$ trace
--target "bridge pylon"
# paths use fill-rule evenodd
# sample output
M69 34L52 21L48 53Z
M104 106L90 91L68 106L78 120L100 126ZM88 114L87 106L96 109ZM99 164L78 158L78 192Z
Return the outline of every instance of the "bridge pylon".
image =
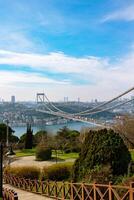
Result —
M40 103L38 104L43 103L45 102L45 94L43 93L37 93L36 96L37 103Z

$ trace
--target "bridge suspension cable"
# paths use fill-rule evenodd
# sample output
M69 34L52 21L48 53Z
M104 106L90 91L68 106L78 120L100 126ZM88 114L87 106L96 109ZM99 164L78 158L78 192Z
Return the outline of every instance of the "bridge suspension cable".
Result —
M106 111L111 110L115 108L119 107L125 104L127 104L133 101L134 101L134 99L133 99L126 101L115 105L101 110L96 111L83 114L80 114L86 116L87 115L100 113Z
M123 96L134 90L134 87L132 87L132 88L122 93L116 97L115 97L108 101L103 103L102 104L90 109L88 109L84 111L82 111L78 113L75 114L80 115L88 112L88 113L92 111L107 105L118 99Z
M102 104L92 108L88 109L87 109L84 111L79 112L75 113L71 114L73 113L69 113L62 110L57 107L52 103L51 102L47 96L46 95L45 93L45 97L49 104L55 109L61 113L71 115L69 116L84 115L88 115L94 113L96 113L91 111L93 111L97 109L107 105L118 99L123 96L129 93L134 90L134 87L133 87L131 88L117 96L118 97L115 97L108 101L103 103ZM104 110L107 109L105 110L109 110L109 108L105 108ZM96 112L100 112L101 111L96 111ZM52 109L51 111L53 112Z
M58 111L63 113L67 113L68 112L65 112L60 109L53 104L46 95L45 93L44 95L45 97L48 102L52 107ZM68 113L68 114L69 114L70 113Z
M103 122L102 125L100 122L96 121L93 122L91 118L88 118L88 119L84 117L85 118L81 117L79 119L79 116L71 116L68 114L66 114L58 112L50 111L50 112L42 110L38 110L36 111L43 112L54 115L59 116L61 117L70 119L78 121L82 121L87 122L94 123L99 126L104 126ZM134 99L130 99L132 100L129 100L119 104L114 105L116 106L111 106L110 108L106 108L102 110L90 113L91 114L95 114L106 111L107 110L109 110L120 106L124 104L126 104L132 101L134 101ZM105 126L106 128L106 125Z

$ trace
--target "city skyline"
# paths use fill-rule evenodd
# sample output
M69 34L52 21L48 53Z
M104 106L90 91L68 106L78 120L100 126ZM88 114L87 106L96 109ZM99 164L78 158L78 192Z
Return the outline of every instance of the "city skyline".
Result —
M78 99L78 97L83 101L88 101L92 99L107 100L132 87L134 82L134 40L133 36L134 30L134 2L131 0L126 1L124 0L105 0L101 1L97 0L87 1L78 0L70 1L54 0L44 1L38 0L20 1L14 0L11 5L9 0L0 1L1 10L0 19L1 32L0 33L0 97L6 100L10 100L11 96L15 95L17 100L34 100L37 92L45 92L52 101L57 101L62 100L64 96L68 96L70 100Z

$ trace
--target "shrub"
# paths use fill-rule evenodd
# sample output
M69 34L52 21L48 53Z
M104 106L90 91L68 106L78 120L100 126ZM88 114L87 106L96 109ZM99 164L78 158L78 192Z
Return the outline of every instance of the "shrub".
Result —
M60 181L69 179L71 175L72 163L68 164L55 164L51 166L45 167L43 168L41 176L41 180L45 180L47 179L55 181Z
M125 174L127 171L128 165L131 159L130 153L129 152L122 139L119 134L115 133L113 130L101 129L103 130L94 131L90 131L86 136L84 143L83 143L79 158L76 161L74 165L73 172L73 178L76 182L76 180L81 180L86 176L87 176L89 172L97 166L105 165L109 165L112 173L112 175L116 176Z
M111 167L108 165L102 165L98 166L95 166L95 168L89 171L84 178L84 181L87 182L94 182L98 183L107 184L110 182L108 181L113 181L113 177Z
M32 167L28 166L29 167L23 166L25 167L7 167L4 172L7 173L11 174L15 176L22 177L28 179L39 179L40 173L40 169L36 167L30 166Z
M36 152L36 160L41 161L50 160L52 155L52 150L50 148L39 146L41 147L37 147Z
M130 177L128 176L125 177L125 175L122 180L122 185L125 185L130 186L131 183L134 183L134 175Z

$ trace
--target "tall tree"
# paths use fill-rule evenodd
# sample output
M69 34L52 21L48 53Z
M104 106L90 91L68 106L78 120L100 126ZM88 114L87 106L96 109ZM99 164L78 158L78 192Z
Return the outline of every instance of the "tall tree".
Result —
M27 126L27 130L25 140L25 149L32 149L33 143L33 130L31 128L31 124L28 123Z

